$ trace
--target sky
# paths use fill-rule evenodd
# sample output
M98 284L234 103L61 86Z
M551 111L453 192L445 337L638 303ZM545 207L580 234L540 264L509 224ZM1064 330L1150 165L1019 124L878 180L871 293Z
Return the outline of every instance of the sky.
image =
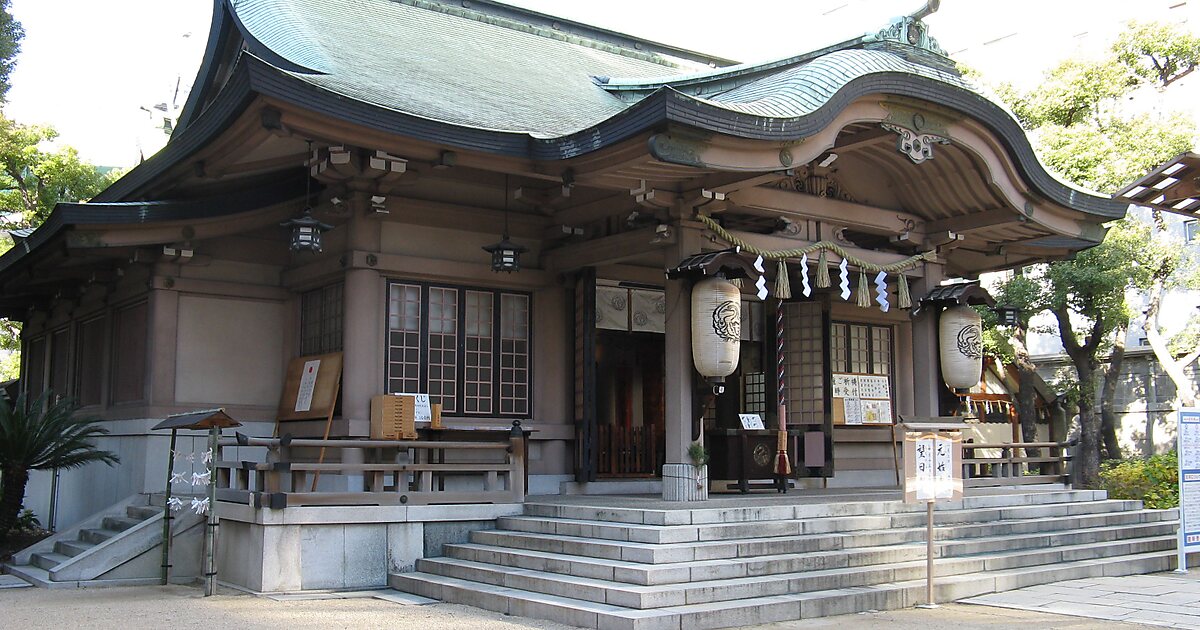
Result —
M128 167L159 149L168 137L151 124L155 104L182 105L203 55L212 11L212 0L12 0L12 11L26 31L4 114L21 123L52 124L60 133L60 143L74 146L84 158L98 165ZM891 16L910 13L923 4L918 0L653 0L510 0L511 4L656 41L742 61L758 61L808 51L882 28ZM1031 86L1051 64L1073 54L1094 54L1108 44L1129 18L1172 20L1200 32L1200 0L942 0L940 10L926 20L934 37L957 60L980 70L987 79Z

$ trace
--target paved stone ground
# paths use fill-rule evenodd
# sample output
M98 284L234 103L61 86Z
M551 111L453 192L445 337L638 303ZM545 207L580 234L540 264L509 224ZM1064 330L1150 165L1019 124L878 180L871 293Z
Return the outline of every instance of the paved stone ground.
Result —
M180 586L149 586L51 590L36 588L0 590L0 627L17 629L68 628L147 630L181 627L203 627L207 630L322 630L340 628L359 630L407 628L469 630L572 630L567 626L539 620L507 616L466 606L446 604L414 605L402 597L381 599L386 593L331 594L296 597L259 598L222 588L217 596L204 598L200 588ZM759 626L760 630L858 629L873 630L1000 630L1028 626L1040 629L1089 630L1096 628L1148 628L1137 624L1055 615L1046 612L956 604L949 604L934 610L908 610L866 613Z
M1167 627L1200 629L1200 571L1194 569L1185 574L1166 573L1117 577L1103 577L1054 583L962 600L968 604L978 604L1017 610L1079 616L1093 619L1136 623Z

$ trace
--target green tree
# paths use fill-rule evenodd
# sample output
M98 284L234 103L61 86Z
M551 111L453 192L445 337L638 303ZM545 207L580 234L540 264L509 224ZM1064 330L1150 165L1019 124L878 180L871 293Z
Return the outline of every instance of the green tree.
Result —
M0 540L4 540L16 522L22 506L30 470L73 469L97 462L113 465L120 461L113 453L98 448L93 440L108 433L99 423L99 418L87 416L75 417L76 406L72 400L64 399L50 404L53 394L49 392L29 403L23 393L13 405L0 398L0 534Z
M1030 357L1026 339L1031 329L1031 319L1046 308L1042 284L1022 268L1014 271L1013 275L994 288L993 293L998 305L1018 308L1020 312L1016 326L1002 328L995 325L995 317L990 308L983 315L989 320L984 339L989 347L995 348L995 354L1016 367L1018 378L1018 390L1016 394L1016 403L1023 442L1037 442L1036 423L1037 418L1036 405L1036 367ZM1027 453L1027 456L1038 457L1035 450Z
M114 178L115 172L103 173L94 166L81 160L73 148L67 147L51 150L45 149L46 143L57 138L57 133L52 127L17 123L0 114L0 212L22 217L8 225L9 229L20 227L38 227L47 217L58 202L85 201L104 189Z
M85 201L102 190L120 175L115 171L104 172L81 159L72 147L50 149L45 145L57 137L57 133L52 127L18 124L0 113L0 214L9 218L0 223L0 230L37 227L47 218L58 202ZM7 320L0 320L0 350L20 351L20 324ZM7 235L0 234L0 254L12 246Z
M1118 38L1113 47L1118 61L1136 78L1149 83L1160 89L1164 89L1172 83L1191 73L1200 61L1200 37L1187 32L1177 24L1149 23L1132 22Z
M1142 328L1156 359L1176 386L1176 406L1194 406L1198 397L1194 385L1185 370L1200 357L1200 322L1194 314L1184 328L1174 335L1168 336L1159 322L1164 299L1171 290L1200 288L1200 268L1195 257L1178 238L1171 236L1165 229L1165 225L1160 221L1146 231L1152 233L1143 247L1142 263L1147 269L1146 280L1141 287L1147 298ZM1154 454L1154 415L1148 412L1142 452L1148 456Z
M1078 253L1073 259L1055 262L1045 267L1044 274L1046 307L1056 321L1061 342L1075 369L1078 391L1076 403L1080 422L1079 485L1094 487L1098 481L1101 446L1105 445L1109 458L1120 457L1115 425L1104 426L1103 409L1111 406L1111 398L1100 402L1101 409L1097 409L1097 399L1102 390L1101 377L1117 377L1124 351L1124 339L1130 320L1130 310L1126 302L1126 290L1145 284L1148 275L1146 267L1138 262L1148 235L1145 226L1131 221L1120 221L1114 225L1101 245ZM1107 371L1102 369L1102 356L1112 354Z
M11 0L0 0L0 102L4 101L10 86L10 75L15 65L17 56L20 51L20 42L24 35L23 27L12 15L10 10Z
M1157 44L1174 37L1170 28L1159 25L1133 25L1114 45L1108 58L1097 60L1068 59L1048 71L1039 86L1025 92L1005 84L996 89L1031 135L1040 156L1049 169L1076 185L1110 194L1176 154L1192 149L1196 127L1190 119L1175 114L1157 118L1127 113L1122 103L1124 96L1151 77L1161 88L1188 71L1190 56L1178 54L1176 43L1163 48ZM1076 372L1073 393L1080 419L1079 484L1092 487L1097 483L1102 449L1111 458L1119 455L1114 397L1124 351L1124 338L1130 322L1130 310L1125 300L1126 290L1150 287L1155 261L1146 245L1152 236L1147 225L1131 221L1115 222L1103 244L1077 254L1074 258L1031 269L1026 276L1037 290L1026 296L1031 307L1053 313L1061 342ZM1164 73L1148 74L1147 68L1164 68Z

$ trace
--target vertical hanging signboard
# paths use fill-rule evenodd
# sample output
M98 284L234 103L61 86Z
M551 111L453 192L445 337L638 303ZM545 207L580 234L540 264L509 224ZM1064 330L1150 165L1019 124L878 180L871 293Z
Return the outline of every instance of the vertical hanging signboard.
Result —
M1177 450L1179 490L1179 537L1177 545L1178 555L1177 572L1187 572L1186 555L1188 551L1200 549L1200 408L1183 408L1178 411Z
M962 496L961 433L941 433L910 431L905 433L904 450L905 473L904 480L904 495L906 503L961 500Z
M927 553L926 564L926 603L917 607L924 608L936 608L933 594L934 574L934 528L933 507L935 502L961 500L963 487L961 456L961 432L931 432L909 431L905 433L904 448L905 473L904 480L904 497L906 503L926 502Z

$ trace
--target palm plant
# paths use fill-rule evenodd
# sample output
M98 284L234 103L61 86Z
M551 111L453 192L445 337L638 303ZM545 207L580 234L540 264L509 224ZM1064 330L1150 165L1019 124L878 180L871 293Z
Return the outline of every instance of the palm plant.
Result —
M0 540L4 540L17 521L31 470L72 469L94 462L101 462L112 465L120 461L115 454L98 448L93 440L109 432L99 425L100 418L92 416L75 416L77 405L71 399L62 399L50 404L52 393L48 391L29 404L25 395L21 394L13 405L0 397L0 520Z

